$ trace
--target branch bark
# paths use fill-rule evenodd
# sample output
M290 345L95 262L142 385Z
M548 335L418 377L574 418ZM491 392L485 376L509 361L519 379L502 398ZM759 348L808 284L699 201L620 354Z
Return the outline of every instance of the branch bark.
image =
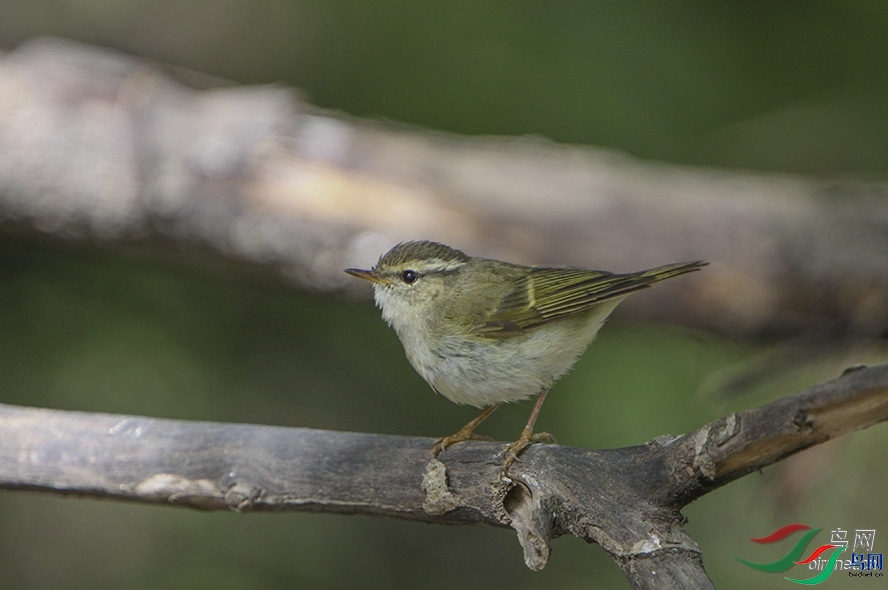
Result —
M284 88L228 86L193 73L174 73L126 55L45 38L0 58L0 230L107 243L149 243L202 245L217 257L280 269L298 283L316 290L360 289L340 269L367 266L398 240L437 239L472 253L528 263L570 264L626 271L676 260L707 258L713 266L695 278L658 287L657 298L630 298L617 312L686 323L736 334L799 333L826 326L856 335L879 336L888 330L888 257L875 255L888 250L888 184L697 169L642 162L601 149L558 145L536 138L467 138L349 118L318 110Z
M698 545L684 532L681 508L704 494L806 448L888 419L888 365L850 370L838 378L758 408L732 414L679 437L662 437L640 446L598 451L555 445L532 445L504 478L500 476L504 444L472 441L451 447L436 460L429 457L432 439L232 424L204 423L40 409L0 405L0 488L27 489L214 510L293 510L377 515L435 523L485 525L515 528L528 566L538 570L547 563L550 539L568 534L599 544L613 557L636 588L713 587L704 570Z

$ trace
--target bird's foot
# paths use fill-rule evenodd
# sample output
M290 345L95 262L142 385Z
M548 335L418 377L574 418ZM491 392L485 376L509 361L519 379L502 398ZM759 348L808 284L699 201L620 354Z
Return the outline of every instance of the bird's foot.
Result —
M527 447L534 443L540 443L553 444L557 442L554 436L547 432L534 433L526 428L521 434L519 439L508 445L505 450L504 457L503 475L506 476L510 466Z
M432 450L432 456L436 457L448 447L454 444L468 440L484 440L489 441L494 440L487 436L475 434L472 430L464 428L451 435L437 439L434 444Z
M474 434L474 430L494 411L499 407L499 403L486 408L458 431L452 435L440 438L435 442L432 451L432 458L436 457L449 446L467 440L493 440L488 437L479 436Z

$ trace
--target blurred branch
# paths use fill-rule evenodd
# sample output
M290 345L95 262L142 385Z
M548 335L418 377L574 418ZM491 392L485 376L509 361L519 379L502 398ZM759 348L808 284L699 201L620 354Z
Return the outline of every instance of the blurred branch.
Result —
M661 437L642 446L597 451L556 445L532 445L504 478L501 473L503 444L472 441L453 446L437 459L430 459L431 439L246 425L191 422L28 408L0 405L0 487L234 511L291 510L379 515L435 523L509 526L517 531L529 567L540 570L548 560L550 540L565 533L602 545L636 587L713 587L703 568L700 550L683 528L682 507L712 490L806 448L888 419L888 365L849 370L842 376L764 406L727 416L681 437Z
M278 268L304 286L321 290L359 289L340 269L367 265L396 241L409 238L439 239L470 252L523 262L569 264L626 271L676 260L708 258L714 265L695 278L659 287L657 297L632 297L619 312L678 321L733 333L800 332L829 325L857 335L878 336L888 329L888 257L875 254L888 251L888 183L830 181L653 164L594 148L558 145L538 138L468 138L349 118L317 110L284 88L226 86L197 74L170 70L122 54L46 38L25 45L0 60L0 231L109 243L196 244L222 258Z

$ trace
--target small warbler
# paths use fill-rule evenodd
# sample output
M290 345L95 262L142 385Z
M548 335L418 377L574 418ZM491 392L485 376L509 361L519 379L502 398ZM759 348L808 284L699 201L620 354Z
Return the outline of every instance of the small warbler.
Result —
M504 471L530 443L549 435L533 435L533 427L547 393L556 380L569 370L596 335L606 318L625 297L654 283L700 269L706 261L683 262L625 274L566 267L527 266L469 256L458 250L436 242L416 241L398 244L380 258L372 270L346 269L347 273L373 283L375 299L385 321L394 328L414 369L438 392L454 402L485 409L455 434L437 440L432 451L435 456L454 443L474 438L474 429L500 405L537 395L536 402L520 437L506 448Z

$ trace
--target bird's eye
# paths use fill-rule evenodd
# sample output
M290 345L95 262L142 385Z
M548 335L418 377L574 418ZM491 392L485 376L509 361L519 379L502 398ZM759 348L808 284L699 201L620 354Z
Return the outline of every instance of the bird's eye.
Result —
M401 273L401 278L403 282L407 284L411 284L415 282L419 278L419 274L413 270L406 270Z

